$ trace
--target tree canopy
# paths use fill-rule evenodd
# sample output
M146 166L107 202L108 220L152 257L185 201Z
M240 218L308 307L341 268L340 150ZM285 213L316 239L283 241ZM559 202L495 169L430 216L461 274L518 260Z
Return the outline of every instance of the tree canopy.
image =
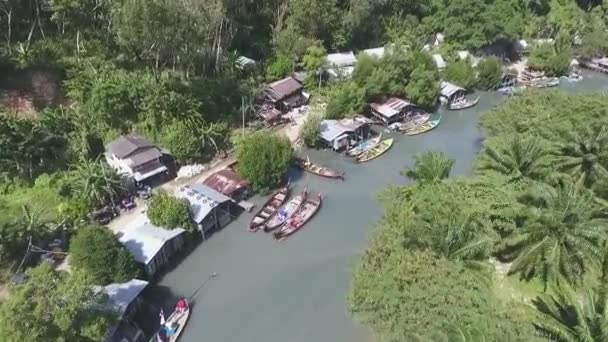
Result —
M188 230L194 229L190 213L190 205L188 201L184 199L179 199L162 190L155 193L148 206L147 213L148 217L153 225L169 229L181 228Z

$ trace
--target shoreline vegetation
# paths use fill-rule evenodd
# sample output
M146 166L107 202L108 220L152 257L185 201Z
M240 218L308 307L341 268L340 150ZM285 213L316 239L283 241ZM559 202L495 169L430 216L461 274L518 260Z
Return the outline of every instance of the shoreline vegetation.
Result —
M454 162L440 153L431 152L417 157L412 167L402 173L416 182L411 185L389 187L381 196L384 214L371 238L370 245L355 268L349 302L351 312L374 330L380 341L405 341L417 338L465 333L482 336L492 341L585 341L600 341L606 336L594 331L579 332L591 321L604 325L608 317L575 311L576 305L585 305L583 294L592 293L602 306L607 303L605 278L608 255L606 247L608 232L606 185L608 180L608 135L605 112L608 101L607 94L572 95L553 92L530 92L509 100L482 116L480 126L488 136L475 164L474 176L450 178L448 174ZM568 319L568 315L581 315L576 322Z
M236 169L260 193L277 186L296 157L289 140L258 130L272 125L260 119L264 98L274 98L269 114L292 109L293 93L268 95L266 85L299 89L298 107L312 94L314 116L285 130L293 144L301 124L300 141L311 147L319 145L319 123L324 119L339 119L365 113L370 102L399 96L430 112L438 106L440 81L450 81L467 91L498 88L506 60L523 57L534 70L551 77L569 74L572 60L608 56L608 5L602 1L422 0L279 0L275 1L55 0L51 1L0 1L0 208L0 335L9 340L46 341L100 341L117 319L97 308L108 303L91 287L138 274L133 260L106 227L90 226L96 214L112 215L116 205L132 208L133 186L104 160L107 146L118 137L134 134L158 146L156 154L170 153L172 167L210 162L234 149L239 160ZM530 341L542 334L551 340L581 340L574 332L585 327L571 326L555 331L558 308L576 306L575 295L592 288L605 301L605 290L594 286L603 275L606 206L608 194L605 113L607 96L528 92L514 98L484 116L481 126L488 135L473 178L449 179L452 162L440 154L421 155L403 174L417 181L412 187L393 187L384 193L386 213L354 275L349 307L385 341L404 341L412 334L424 337L435 331ZM191 224L186 203L162 197L152 215L157 223L173 228ZM78 255L70 276L49 267L30 248L53 245L62 251L51 251L52 256ZM33 281L13 285L12 276L26 270ZM604 327L607 317L579 317L579 321ZM524 307L508 306L511 297L526 298ZM330 53L348 57L350 61L327 62ZM491 260L503 270L499 277L489 269ZM108 248L87 248L91 238ZM383 56L371 56L361 51L380 49ZM518 50L513 47L524 39L531 43ZM584 341L606 339L593 335ZM521 321L533 317L534 326ZM495 289L509 289L511 296Z

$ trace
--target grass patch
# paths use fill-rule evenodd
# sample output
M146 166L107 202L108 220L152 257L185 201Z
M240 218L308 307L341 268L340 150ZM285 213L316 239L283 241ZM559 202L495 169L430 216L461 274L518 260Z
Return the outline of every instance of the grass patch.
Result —
M23 206L27 206L34 212L40 214L41 221L55 221L58 216L58 207L65 199L60 195L53 178L46 176L40 176L34 185L29 186L27 185L11 186L2 194L0 194L0 210L4 214L0 216L0 225L12 222L17 219L21 218L23 211Z

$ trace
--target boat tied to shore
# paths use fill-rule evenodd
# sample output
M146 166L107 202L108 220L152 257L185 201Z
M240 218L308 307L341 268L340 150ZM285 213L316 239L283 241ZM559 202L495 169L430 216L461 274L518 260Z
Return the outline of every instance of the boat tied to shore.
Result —
M285 222L281 228L281 229L274 233L274 238L281 241L293 234L300 229L317 213L320 208L322 201L321 193L316 197L308 198L292 217Z
M366 162L376 158L380 156L390 149L393 144L393 138L389 138L382 141L375 146L369 150L357 156L357 162L360 163Z
M160 314L160 322L161 326L149 342L174 342L178 340L188 320L190 313L190 307L188 301L185 299L179 299L173 312L166 320L162 308Z
M439 125L441 119L441 115L439 117L433 120L431 120L421 125L414 127L410 130L404 132L405 135L411 136L421 134L429 131L433 129Z
M380 142L382 134L381 134L377 136L376 137L364 140L360 142L355 146L347 151L346 153L348 156L355 157L368 150L372 148Z
M339 172L326 167L321 166L314 163L310 161L309 157L306 157L306 159L300 158L296 158L296 163L303 169L308 172L322 177L334 179L344 179L344 172Z
M284 224L302 205L306 201L307 197L307 191L305 188L300 194L289 201L285 204L265 223L264 228L264 232L269 232L278 228Z
M403 132L414 127L422 124L426 122L431 118L431 114L427 112L417 112L404 120L403 122L393 124L391 128L399 132Z
M448 104L448 109L451 110L461 110L473 107L474 106L479 102L480 97L478 97L473 100L469 100L465 97L459 97Z
M280 207L284 204L288 197L289 190L289 186L286 186L274 194L267 200L263 206L254 216L250 222L249 227L249 231L256 232L260 228L270 219L276 214Z

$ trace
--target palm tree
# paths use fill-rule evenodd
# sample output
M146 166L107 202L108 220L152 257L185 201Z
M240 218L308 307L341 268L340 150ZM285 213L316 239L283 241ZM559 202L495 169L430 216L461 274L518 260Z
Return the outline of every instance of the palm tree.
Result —
M104 205L110 203L114 203L117 199L118 194L123 190L122 183L122 178L107 165L101 161L82 160L71 172L72 180L72 188L78 198L86 200L95 205Z
M537 181L545 180L550 172L552 159L550 149L537 137L527 137L522 139L518 136L501 136L488 141L485 146L479 161L478 169L482 175L489 175L498 174L506 177L509 182L515 182L523 179L527 179Z
M225 138L227 131L227 126L223 123L210 123L205 126L200 128L201 140L202 145L203 149L210 145L214 147L216 153L219 153L221 144Z
M565 134L566 142L559 145L558 169L572 176L579 186L589 187L597 180L608 176L608 130L606 126L597 128L587 127L580 131L567 133Z
M438 245L433 247L433 250L452 260L483 260L487 258L492 251L492 247L497 236L494 232L481 223L476 214L464 213L450 213L448 219L445 229L445 238L439 240ZM436 220L435 222L429 224L437 224Z
M591 195L587 192L579 192L571 185L565 185L557 189L552 188L547 195L537 197L527 203L526 212L522 214L521 223L512 236L505 238L499 249L503 257L509 259L514 259L509 273L519 273L524 280L539 276L545 284L545 290L549 283L561 283L564 279L567 283L574 284L579 282L584 274L592 267L597 266L597 260L601 257L603 244L606 239L606 229L608 225L606 219L595 218L595 206Z
M414 156L415 163L413 168L409 169L407 168L401 171L402 175L419 182L430 182L439 181L443 179L448 178L455 161L447 157L444 153L440 152L431 151L426 153Z
M599 288L587 290L579 299L574 291L568 287L557 289L555 295L542 295L534 303L541 315L535 325L540 332L553 341L566 342L603 342L608 341L608 288L603 284Z

